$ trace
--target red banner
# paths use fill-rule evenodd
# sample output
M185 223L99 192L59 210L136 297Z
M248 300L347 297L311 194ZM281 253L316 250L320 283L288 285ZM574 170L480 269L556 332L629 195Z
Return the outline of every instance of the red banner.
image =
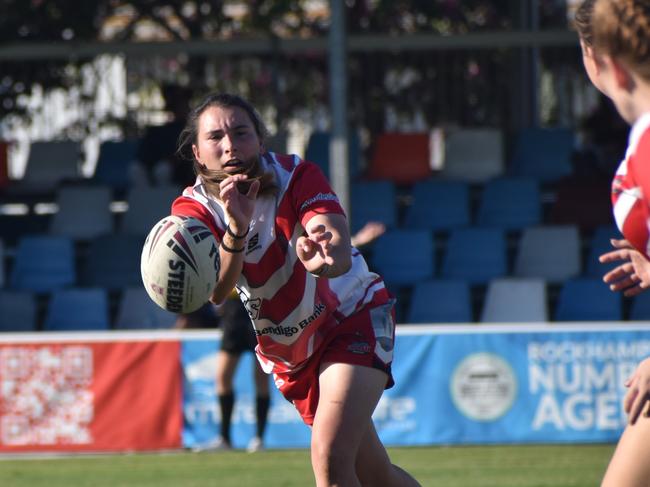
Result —
M179 342L134 341L128 342L21 344L0 344L0 452L60 451L149 450L180 447L182 426L182 386Z

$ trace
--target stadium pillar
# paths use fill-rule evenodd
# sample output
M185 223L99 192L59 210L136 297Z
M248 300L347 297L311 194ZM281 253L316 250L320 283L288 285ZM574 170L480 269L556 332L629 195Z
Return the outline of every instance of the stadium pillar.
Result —
M540 82L539 77L540 47L536 46L522 46L518 48L515 57L515 69L512 74L515 85L512 90L511 106L512 110L511 115L512 119L511 126L517 128L535 126L540 123L539 110L539 88ZM512 17L516 27L522 31L537 32L539 28L539 0L510 0Z
M331 119L330 158L329 162L331 183L348 217L350 216L349 199L348 131L347 102L347 75L346 60L347 54L346 41L345 8L344 0L330 0L330 26L328 42L329 46L329 100Z

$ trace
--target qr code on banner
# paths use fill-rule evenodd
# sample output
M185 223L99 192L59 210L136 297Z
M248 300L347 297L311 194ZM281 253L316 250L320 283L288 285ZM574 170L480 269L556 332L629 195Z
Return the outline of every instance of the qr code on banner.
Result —
M90 427L94 412L94 399L91 387L93 376L93 348L82 346L43 346L39 347L10 347L0 348L0 442L5 445L78 445L92 443Z

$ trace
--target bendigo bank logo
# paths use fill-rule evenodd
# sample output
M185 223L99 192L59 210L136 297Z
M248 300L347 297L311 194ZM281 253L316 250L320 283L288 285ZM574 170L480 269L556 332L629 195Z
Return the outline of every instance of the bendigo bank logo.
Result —
M255 331L256 336L272 335L276 335L290 337L298 333L318 318L325 309L325 305L322 303L318 303L314 308L314 312L308 317L300 321L297 325L291 326L283 326L279 325L266 327L259 330L257 328Z

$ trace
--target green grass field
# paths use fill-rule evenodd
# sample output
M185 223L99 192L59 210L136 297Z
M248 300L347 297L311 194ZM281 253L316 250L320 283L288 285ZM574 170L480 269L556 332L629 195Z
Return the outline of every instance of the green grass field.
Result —
M1 458L0 463L0 486L5 487L202 487L207 486L230 487L305 487L314 485L307 450L275 450L252 454L243 452L139 454L127 455L86 455L51 458ZM518 446L491 446L396 448L388 450L394 462L409 471L425 486L459 487L591 487L598 485L615 445L544 445Z

